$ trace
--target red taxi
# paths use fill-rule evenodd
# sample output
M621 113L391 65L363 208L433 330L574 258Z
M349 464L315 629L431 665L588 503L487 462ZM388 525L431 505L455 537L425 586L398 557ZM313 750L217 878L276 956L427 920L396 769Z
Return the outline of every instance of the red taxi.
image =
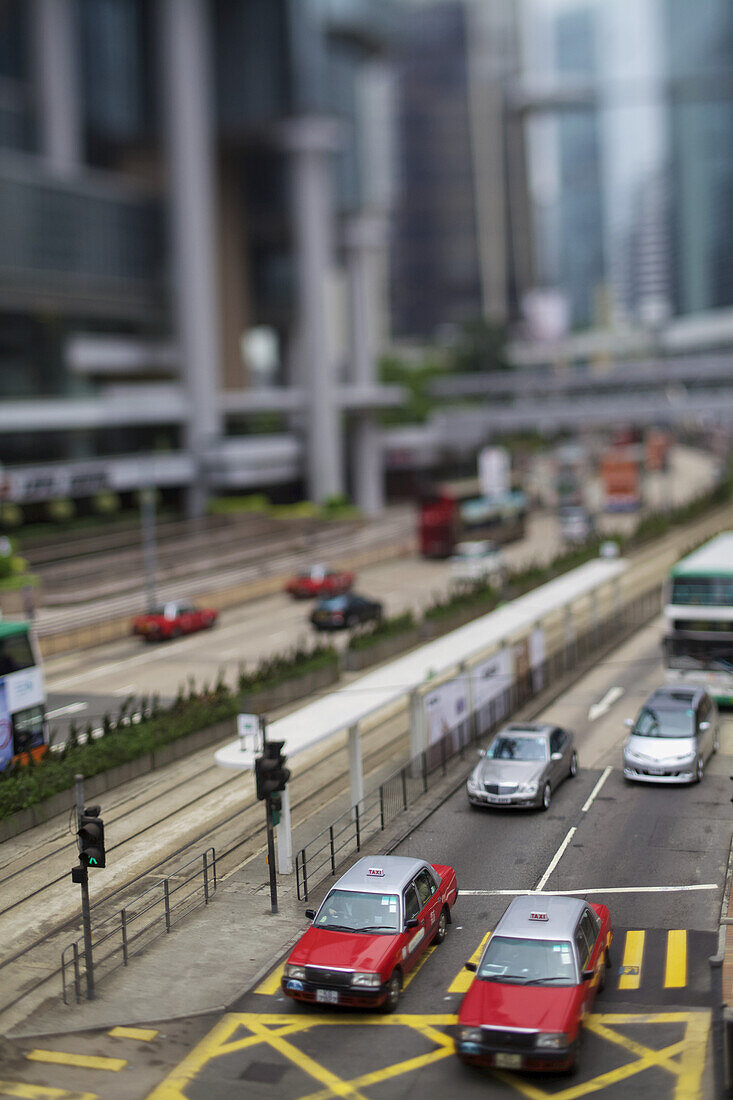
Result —
M133 633L141 636L147 641L167 640L212 627L218 619L218 611L208 608L198 608L191 604L183 601L172 601L136 618L133 623Z
M516 897L504 912L478 964L465 964L476 975L461 1005L455 1036L456 1054L464 1063L516 1070L574 1070L577 1065L581 1025L591 1010L596 993L603 988L613 934L608 907L569 897L541 895Z
M457 893L456 874L451 866L433 865L411 857L379 856L361 858L331 889L318 910L305 912L314 921L298 942L285 964L281 987L286 995L296 1000L317 1004L352 1006L393 1012L397 1005L405 975L414 967L430 944L444 941Z
M355 573L348 571L338 571L323 565L316 565L300 573L288 582L285 589L288 593L296 598L308 598L343 594L351 589L355 579Z

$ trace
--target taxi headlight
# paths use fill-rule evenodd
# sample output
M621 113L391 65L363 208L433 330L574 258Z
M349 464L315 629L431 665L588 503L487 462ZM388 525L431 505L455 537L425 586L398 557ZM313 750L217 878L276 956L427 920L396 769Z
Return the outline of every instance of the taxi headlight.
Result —
M298 980L305 980L305 968L302 966L286 964L284 968L284 975L286 978Z
M518 787L518 793L532 795L537 794L538 788L538 781L535 781L520 783Z
M472 1027L464 1027L459 1030L459 1040L465 1042L472 1042L479 1043L482 1039L482 1032L480 1028Z
M364 972L355 972L352 976L352 985L357 986L373 988L378 987L382 984L380 973Z
M561 1032L550 1032L537 1035L536 1044L537 1048L544 1049L560 1049L566 1047L569 1042L569 1037L567 1033Z

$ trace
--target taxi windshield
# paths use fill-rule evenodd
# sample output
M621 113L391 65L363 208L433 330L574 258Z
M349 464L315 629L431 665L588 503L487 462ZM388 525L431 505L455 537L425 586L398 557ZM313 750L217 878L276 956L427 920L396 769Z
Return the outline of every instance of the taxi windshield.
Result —
M568 941L535 940L498 936L494 936L490 941L479 966L477 976L480 980L514 984L570 986L578 984L571 945Z
M498 760L525 761L546 761L547 754L546 739L540 736L522 735L499 735L492 743L486 753L486 758Z
M367 892L334 889L327 897L317 915L314 927L336 931L393 934L399 931L399 899L397 894Z

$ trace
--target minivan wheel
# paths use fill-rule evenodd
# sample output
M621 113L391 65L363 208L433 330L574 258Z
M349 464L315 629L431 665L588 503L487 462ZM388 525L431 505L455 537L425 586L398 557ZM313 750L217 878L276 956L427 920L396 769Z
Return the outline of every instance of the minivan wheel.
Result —
M704 774L704 762L702 757L699 757L697 762L696 777L696 782L699 783L702 781Z
M551 802L552 793L551 792L551 786L549 782L547 782L544 787L542 797L541 809L545 811L549 809Z

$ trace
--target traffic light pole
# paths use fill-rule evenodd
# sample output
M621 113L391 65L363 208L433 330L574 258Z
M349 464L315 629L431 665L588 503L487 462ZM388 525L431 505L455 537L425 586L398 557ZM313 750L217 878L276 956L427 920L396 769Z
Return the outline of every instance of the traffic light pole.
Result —
M278 913L277 886L275 856L274 830L271 800L269 796L265 799L268 859L271 905L271 911L273 915ZM267 736L266 719L265 715L260 715L260 725L262 752L266 755Z
M80 865L77 871L81 889L81 902L84 940L84 947L87 999L91 1000L95 999L94 969L88 884L88 868L82 863L80 857ZM84 808L83 785L83 776L77 773L75 780L78 828L81 828L81 822ZM78 845L81 849L81 840Z

